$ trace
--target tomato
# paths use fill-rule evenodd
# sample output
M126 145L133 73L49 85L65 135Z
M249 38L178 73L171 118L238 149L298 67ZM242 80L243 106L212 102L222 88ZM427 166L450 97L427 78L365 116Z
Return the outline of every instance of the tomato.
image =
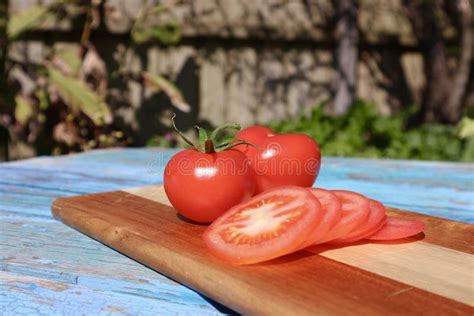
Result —
M320 169L321 155L318 145L310 136L303 134L277 134L267 128L260 126L253 126L239 132L236 136L237 139L246 141L259 147L259 149L246 144L235 147L245 153L250 160L256 174L256 194L275 187L288 185L292 185L306 187L311 187L316 179Z
M248 201L235 206L212 223L205 232L203 237L206 245L212 254L225 261L237 265L257 263L275 258L290 253L306 239L307 235L313 231L319 223L322 216L320 203L309 191L301 187L287 186L270 190L255 196Z
M362 195L354 192L342 190L333 190L332 192L337 196L342 205L342 216L340 220L323 239L317 243L322 243L345 237L350 232L359 226L364 224L369 214L369 200Z
M411 220L393 217L389 216L384 226L374 234L366 239L373 240L381 240L379 241L387 240L395 240L405 238L416 235L420 233L424 230L425 226L422 222L415 220Z
M365 238L372 235L384 225L386 221L385 208L380 202L373 200L369 200L369 204L370 208L369 211L369 215L366 221L361 226L357 227L352 231L342 238L332 241L332 243L348 243L357 241Z
M202 223L210 223L233 206L251 198L254 192L255 183L254 178L254 173L248 162L248 158L239 151L233 149L211 154L202 153L193 149L188 149L177 154L170 160L165 169L164 178L164 186L168 199L176 210L182 215L191 220Z
M237 141L238 140L244 140L252 144L256 144L269 135L274 135L275 133L269 128L263 126L255 125L250 127L249 127L238 132L236 136ZM247 147L246 145L242 145L236 148L241 149L242 149L244 152Z
M173 115L172 120L174 129L191 148L180 152L171 158L165 169L164 176L164 188L169 201L180 214L193 221L203 223L210 223L233 206L249 199L253 196L255 187L255 175L247 157L240 151L231 148L235 146L232 139L226 139L219 141L221 133L227 129L240 130L240 125L231 123L218 127L210 133L203 129L198 127L199 135L199 145L195 145L182 133L176 128Z
M309 188L310 192L318 199L321 205L323 215L320 223L311 233L307 238L303 244L298 249L303 249L318 242L325 237L330 230L338 223L341 217L342 213L342 207L341 203L335 194L330 191L318 188Z

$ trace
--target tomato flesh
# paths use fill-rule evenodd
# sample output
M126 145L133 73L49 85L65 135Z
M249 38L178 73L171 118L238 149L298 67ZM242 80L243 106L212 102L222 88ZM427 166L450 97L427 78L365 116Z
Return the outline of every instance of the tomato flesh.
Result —
M327 235L327 234L339 221L342 215L342 205L341 203L335 194L328 190L323 189L319 188L309 188L310 192L320 201L322 212L323 213L321 223L313 231L308 237L305 241L298 249L303 249L311 245L316 243Z
M357 241L365 238L373 234L384 225L386 221L385 208L380 202L373 200L369 200L369 215L366 222L361 225L362 226L357 227L346 236L332 241L332 243L348 243Z
M203 237L206 245L212 254L221 259L230 263L239 265L246 264L251 264L268 260L290 253L305 240L308 234L313 231L320 222L322 216L320 203L308 190L298 187L291 186L272 189L253 197L251 200L235 206L212 223L205 232Z
M362 195L351 191L339 190L331 191L335 194L341 203L342 216L339 222L329 231L327 235L316 243L317 244L325 243L340 238L344 238L350 232L365 222L368 217L370 207L369 200Z
M373 240L381 240L379 241L388 240L394 240L401 239L409 237L416 235L420 233L424 230L425 226L422 222L415 220L411 220L394 217L389 216L385 225L379 230L374 234L366 239Z

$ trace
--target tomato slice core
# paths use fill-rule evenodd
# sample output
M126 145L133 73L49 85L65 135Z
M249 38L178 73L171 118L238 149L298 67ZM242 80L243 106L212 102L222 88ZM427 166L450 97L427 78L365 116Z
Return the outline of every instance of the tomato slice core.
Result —
M362 195L351 191L339 190L333 190L332 192L336 195L341 203L342 216L339 222L330 230L326 236L314 244L318 244L325 243L340 238L344 238L350 232L365 222L368 217L370 207L368 199Z
M280 187L264 192L241 204L235 206L212 223L205 232L203 237L206 245L212 254L225 261L235 264L252 264L272 259L290 253L306 239L307 235L319 225L322 217L321 206L318 200L307 190L303 188L290 186L292 187Z
M303 243L298 249L303 249L311 245L316 243L327 235L328 232L338 223L341 218L342 214L342 204L334 193L328 190L317 188L310 188L309 190L319 201L321 205L321 209L323 214L322 219L320 223L307 238Z
M385 225L379 230L374 234L368 237L367 239L372 240L381 240L379 241L388 240L394 240L401 239L409 237L416 235L420 233L424 230L425 226L421 221L405 219L389 216Z

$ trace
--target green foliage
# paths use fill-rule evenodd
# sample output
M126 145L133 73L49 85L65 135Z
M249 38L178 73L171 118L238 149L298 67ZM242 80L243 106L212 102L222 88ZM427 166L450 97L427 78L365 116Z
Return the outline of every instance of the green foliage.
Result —
M35 113L34 112L34 108L30 101L28 99L21 95L17 95L15 98L15 118L20 124L25 125L32 118Z
M23 33L39 26L42 24L50 11L50 7L43 5L35 5L18 13L11 16L8 21L7 28L7 33L8 37L12 40L17 38Z
M156 41L164 45L169 45L177 43L181 39L182 33L181 25L173 21L164 21L154 24L147 23L148 18L153 16L154 20L169 9L161 3L152 7L144 6L141 11L131 30L131 38L135 44L142 44L154 41Z
M175 138L172 136L168 134L169 135L161 136L157 135L157 136L152 137L147 141L146 146L149 147L155 147L172 148L176 147L177 143Z
M58 49L54 51L54 57L64 62L67 67L68 73L72 76L78 76L83 61L82 60L77 51L72 50L62 48L64 49Z
M74 24L74 28L83 22L81 38L77 37L78 45L52 45L44 55L45 59L38 63L32 63L28 60L21 65L29 80L18 80L19 84L29 83L28 89L9 89L6 84L5 76L0 78L0 114L5 115L5 127L14 133L12 139L24 141L39 154L58 154L115 146L124 146L134 142L130 132L120 132L120 123L115 122L110 104L123 104L126 92L117 90L113 91L108 88L111 79L127 80L136 79L149 88L167 95L173 106L184 112L190 112L190 107L186 102L181 92L172 82L157 74L144 73L137 76L124 67L125 59L118 61L118 69L109 69L91 41L91 33L100 27L101 22L100 1L56 0L40 5L31 5L8 16L8 2L0 2L0 36L12 42L20 39L22 35L46 25L46 22L56 23L66 19ZM173 20L172 15L168 14L168 19L156 18L171 9L163 4L147 5L145 1L131 30L131 40L127 47L137 50L136 44L155 42L165 45L176 43L181 37L181 26ZM150 141L162 146L176 146L176 140L168 135ZM0 70L5 71L6 45L0 45ZM2 136L0 128L0 160L6 159L6 154L1 155L2 147L6 148L7 138ZM111 78L109 74L119 74L118 78Z
M332 117L324 113L324 107L320 106L315 108L309 117L302 117L293 120L274 122L269 126L280 133L289 132L301 132L306 133L317 140L324 155L379 158L438 160L463 161L474 161L474 146L473 135L463 140L456 134L456 127L437 124L425 124L415 128L406 128L407 121L415 108L409 108L403 112L392 117L383 117L378 114L374 105L358 100L346 115L339 117Z
M458 132L459 137L464 138L470 138L474 137L474 119L471 118L466 116L460 122Z
M173 44L177 42L181 39L181 29L180 25L175 22L165 22L165 23L157 25L150 26L145 28L138 27L133 29L131 33L132 39L136 44L142 44L153 41L157 41L162 44L167 45Z
M72 110L76 112L80 111L90 118L97 126L103 125L105 123L110 123L112 119L112 115L108 106L105 102L103 102L99 96L82 81L71 77L67 77L57 70L52 67L47 66L48 78L51 83L57 88L61 96L65 101L66 104L71 107Z
M190 112L190 106L186 102L181 92L178 87L176 87L173 83L162 76L157 74L152 74L144 71L143 76L144 80L144 84L155 89L157 91L163 91L168 97L173 105L181 111L184 112Z

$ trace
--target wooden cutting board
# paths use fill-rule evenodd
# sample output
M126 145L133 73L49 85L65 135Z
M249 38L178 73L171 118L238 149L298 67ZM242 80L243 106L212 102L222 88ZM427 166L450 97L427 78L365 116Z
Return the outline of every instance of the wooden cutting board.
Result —
M200 239L206 226L189 223L177 216L176 211L171 207L161 186L156 186L56 199L52 207L54 216L68 225L167 276L206 295L239 312L248 314L297 315L333 314L341 315L358 314L369 315L392 314L439 314L446 315L461 314L472 315L474 311L474 264L473 247L474 225L466 224L394 209L387 209L389 214L409 218L417 218L426 224L425 235L396 243L365 243L337 248L324 246L314 247L268 262L250 266L230 266L211 256Z

